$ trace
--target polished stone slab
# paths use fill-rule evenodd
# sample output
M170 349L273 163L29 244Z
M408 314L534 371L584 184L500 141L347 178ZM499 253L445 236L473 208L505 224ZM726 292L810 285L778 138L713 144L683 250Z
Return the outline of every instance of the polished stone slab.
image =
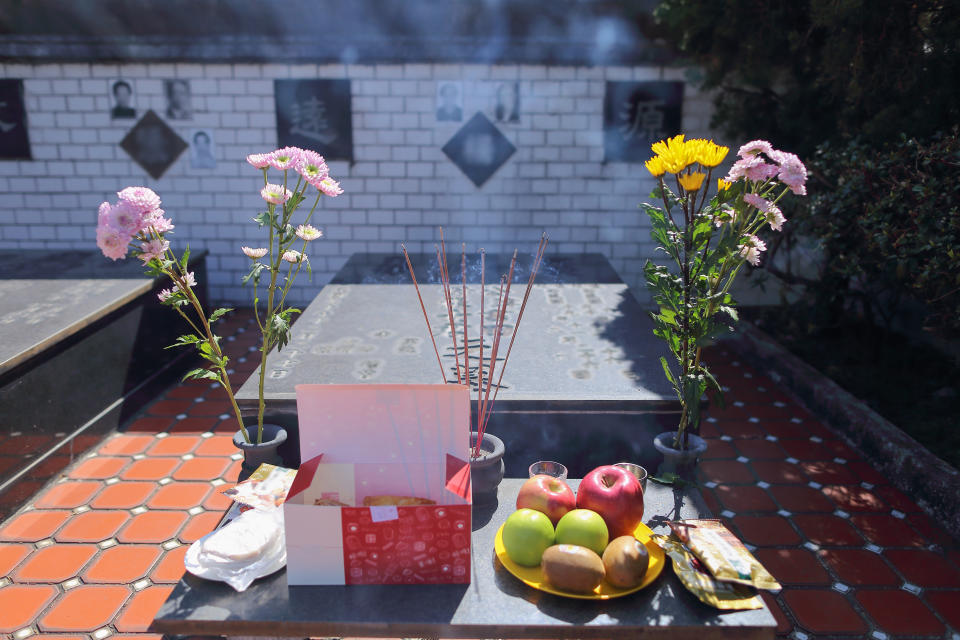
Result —
M474 509L472 548L472 582L468 585L383 586L288 586L285 569L254 583L247 591L238 594L225 584L185 575L160 609L149 630L162 633L291 636L420 637L477 638L635 638L711 638L774 639L775 621L768 609L722 612L702 604L684 588L668 566L651 585L636 593L607 601L574 600L544 593L523 584L506 571L495 557L493 543L496 532L513 510L521 480L507 479L500 485L498 502ZM645 497L646 523L657 532L668 533L665 519L709 517L709 511L696 489L677 490L650 482Z

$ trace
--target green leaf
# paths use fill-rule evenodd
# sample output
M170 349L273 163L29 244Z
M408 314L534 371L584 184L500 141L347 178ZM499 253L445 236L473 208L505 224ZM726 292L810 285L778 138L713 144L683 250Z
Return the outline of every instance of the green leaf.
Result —
M258 213L253 219L254 222L257 222L259 227L261 228L272 223L272 219L270 213L265 211Z
M219 375L213 371L200 368L189 371L182 379L184 381L192 379L208 379L220 381Z
M186 334L178 337L176 342L164 348L168 349L181 346L185 346L198 343L201 339L197 336L192 334Z
M268 267L260 262L253 262L249 273L242 278L242 285L246 285L252 278L254 286L258 286L260 277L262 271Z
M225 314L233 310L232 308L218 308L213 312L209 318L208 323L212 324Z
M181 259L180 265L184 273L187 271L188 262L190 254L189 244L187 246Z

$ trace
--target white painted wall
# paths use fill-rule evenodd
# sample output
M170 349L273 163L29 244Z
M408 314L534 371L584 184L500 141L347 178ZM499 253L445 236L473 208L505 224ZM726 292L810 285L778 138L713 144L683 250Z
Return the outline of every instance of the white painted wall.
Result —
M643 301L648 298L641 285L641 264L654 253L646 219L637 207L655 184L641 164L603 163L602 114L605 80L683 80L683 70L654 67L572 67L415 64L385 65L157 64L6 64L0 64L1 77L24 79L33 161L0 161L0 248L95 248L96 207L127 185L147 185L159 193L176 226L175 247L208 248L211 295L216 301L249 305L249 291L239 285L249 261L238 249L243 244L257 245L260 231L250 219L262 205L260 172L244 162L248 153L269 151L277 147L273 84L274 78L349 78L352 82L354 164L333 161L330 169L347 193L335 199L325 198L315 219L327 237L312 244L313 281L302 276L289 298L301 304L310 300L354 251L398 252L401 240L413 251L432 250L438 224L451 242L467 241L470 249L534 251L541 229L549 232L552 252L602 252ZM109 80L120 78L134 81L138 117L149 107L164 117L163 79L184 78L191 82L194 120L168 122L186 141L192 128L212 128L216 145L217 169L192 170L186 151L159 181L151 178L117 145L136 120L110 120ZM464 82L464 123L479 109L492 119L496 87L503 79L520 81L522 121L500 127L518 151L482 188L476 188L440 150L463 123L436 122L436 83L442 79ZM687 84L682 129L690 136L709 136L710 101Z

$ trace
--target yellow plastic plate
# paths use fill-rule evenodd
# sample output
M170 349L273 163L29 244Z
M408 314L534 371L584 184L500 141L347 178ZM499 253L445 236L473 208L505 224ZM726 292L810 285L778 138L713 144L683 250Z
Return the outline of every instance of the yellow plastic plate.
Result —
M495 536L495 552L498 559L510 573L526 584L536 589L556 595L579 599L602 600L624 596L636 592L650 584L658 577L665 565L665 553L651 538L652 530L642 523L634 530L634 536L646 546L649 554L649 565L643 580L639 585L626 589L615 587L605 580L591 593L577 593L558 589L549 584L543 574L540 566L526 567L516 564L507 556L502 540L502 525Z

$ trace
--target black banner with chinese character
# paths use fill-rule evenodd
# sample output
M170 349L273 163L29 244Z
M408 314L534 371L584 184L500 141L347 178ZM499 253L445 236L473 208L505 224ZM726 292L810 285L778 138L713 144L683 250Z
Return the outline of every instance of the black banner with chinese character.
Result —
M624 162L644 162L652 156L651 145L661 140L681 133L683 98L683 82L656 81L652 82L607 82L604 105L604 141L605 161Z
M306 79L302 80L275 80L275 98L277 118L277 133L279 147L294 146L317 151L328 160L353 160L350 80L345 79Z

